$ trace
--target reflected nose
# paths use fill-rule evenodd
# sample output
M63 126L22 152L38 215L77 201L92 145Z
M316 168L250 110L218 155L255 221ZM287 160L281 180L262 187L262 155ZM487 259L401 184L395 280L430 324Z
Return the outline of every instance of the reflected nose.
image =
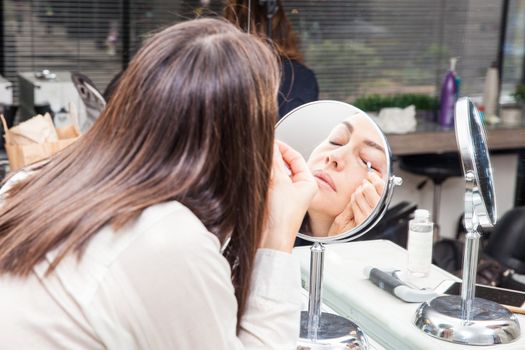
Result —
M344 168L345 162L341 152L339 152L336 150L337 151L333 151L328 154L325 160L325 164L332 166L337 170L340 170Z

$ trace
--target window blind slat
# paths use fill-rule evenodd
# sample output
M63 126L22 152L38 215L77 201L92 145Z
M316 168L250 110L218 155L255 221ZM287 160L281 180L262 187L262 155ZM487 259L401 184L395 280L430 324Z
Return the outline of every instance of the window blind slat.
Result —
M497 55L502 1L488 0L436 0L432 1L410 0L337 0L323 1L283 0L285 10L299 38L306 64L315 71L320 85L321 97L351 101L357 96L374 93L394 93L398 91L424 91L430 94L437 94L443 77L448 67L448 59L453 56L459 57L457 70L462 79L462 95L474 95L482 93L484 72ZM6 77L15 83L17 71L37 71L47 67L57 70L78 70L88 75L102 91L115 73L120 71L122 62L121 23L122 0L67 0L27 1L3 0L4 4L4 57ZM222 14L223 0L202 1L198 0L129 0L131 54L135 53L150 32L195 16L195 10L206 3L207 13ZM510 66L511 74L521 74L515 66Z

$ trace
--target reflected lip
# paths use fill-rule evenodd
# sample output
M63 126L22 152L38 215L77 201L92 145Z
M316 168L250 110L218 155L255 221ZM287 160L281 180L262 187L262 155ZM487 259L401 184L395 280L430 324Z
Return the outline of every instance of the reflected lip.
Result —
M330 175L324 171L318 170L319 171L315 171L313 175L317 178L324 182L330 186L335 193L336 191L336 187Z

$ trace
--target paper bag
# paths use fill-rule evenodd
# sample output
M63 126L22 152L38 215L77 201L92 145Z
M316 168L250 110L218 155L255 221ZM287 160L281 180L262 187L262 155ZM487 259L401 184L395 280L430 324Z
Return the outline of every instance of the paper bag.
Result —
M48 158L76 141L81 136L80 131L77 125L72 125L62 128L55 128L50 117L48 114L44 116L39 115L8 130L3 114L0 116L5 132L5 148L9 161L11 171L16 170L44 159ZM76 116L69 115L74 120Z
M10 143L13 144L24 145L37 143L42 144L48 142L55 142L59 139L50 115L47 112L44 116L40 115L37 115L30 119L17 125L12 127L9 131Z

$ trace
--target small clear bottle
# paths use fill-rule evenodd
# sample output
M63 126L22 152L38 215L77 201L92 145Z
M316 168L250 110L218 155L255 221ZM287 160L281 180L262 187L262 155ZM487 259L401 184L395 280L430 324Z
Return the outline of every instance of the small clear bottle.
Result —
M415 212L415 218L409 221L409 225L408 244L407 248L408 252L408 272L415 277L424 277L428 275L432 261L433 231L433 224L430 220L430 214L428 210L422 209L417 209Z

